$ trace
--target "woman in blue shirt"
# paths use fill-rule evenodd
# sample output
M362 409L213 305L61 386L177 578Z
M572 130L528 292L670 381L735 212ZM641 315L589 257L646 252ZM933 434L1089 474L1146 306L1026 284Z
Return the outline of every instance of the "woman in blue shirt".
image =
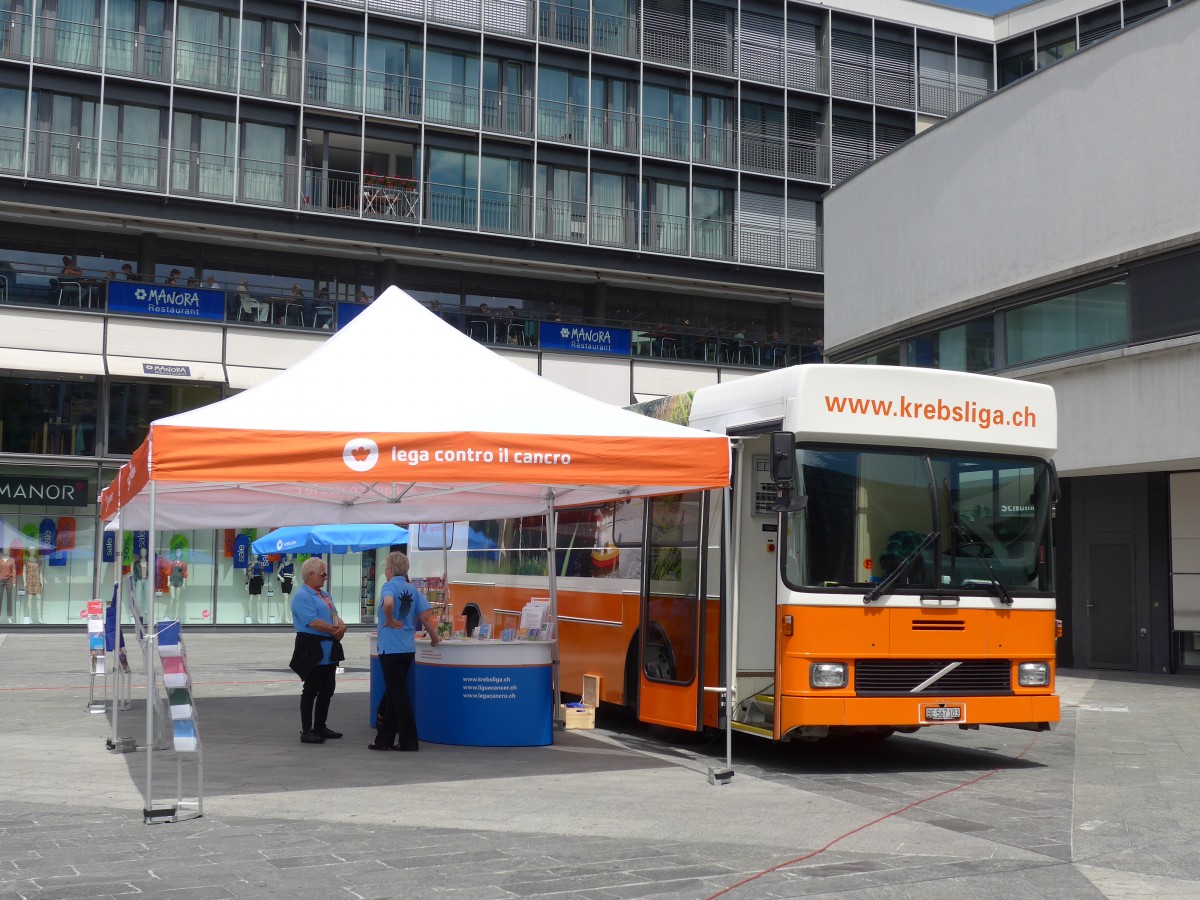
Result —
M332 697L336 689L336 663L345 657L340 643L346 631L346 625L339 615L330 595L323 589L327 576L327 564L319 557L310 557L301 565L302 584L290 601L296 640L291 667L305 681L301 698L302 742L316 744L344 736L327 727L327 715Z
M384 714L373 743L367 749L383 751L417 751L419 747L415 718L407 687L407 678L415 657L415 633L421 626L429 633L432 646L439 643L437 619L425 597L407 581L410 561L404 553L396 551L388 554L385 564L386 583L381 587L381 606L383 618L378 630L377 649L385 685Z

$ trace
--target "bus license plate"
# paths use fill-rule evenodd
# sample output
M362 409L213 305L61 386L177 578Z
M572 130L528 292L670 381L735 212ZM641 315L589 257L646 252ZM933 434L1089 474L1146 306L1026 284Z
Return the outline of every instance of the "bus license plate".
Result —
M961 707L926 707L924 711L926 720L929 721L959 721L962 717L962 711Z

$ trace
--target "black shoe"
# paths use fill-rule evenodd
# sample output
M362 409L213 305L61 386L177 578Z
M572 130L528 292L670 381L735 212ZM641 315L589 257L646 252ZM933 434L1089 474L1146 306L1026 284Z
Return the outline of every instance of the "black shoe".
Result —
M309 730L307 731L302 731L301 738L301 742L312 744L321 744L325 742L325 737L313 730Z
M322 729L317 730L321 737L325 739L339 739L343 737L343 733L335 731L327 727L323 727Z
M373 743L367 744L367 749L374 751L388 751L393 750L391 746Z

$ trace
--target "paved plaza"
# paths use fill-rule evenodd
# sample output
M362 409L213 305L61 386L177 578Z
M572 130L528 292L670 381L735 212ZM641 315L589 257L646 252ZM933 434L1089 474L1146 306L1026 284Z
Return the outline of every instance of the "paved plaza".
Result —
M878 742L773 745L736 735L732 783L711 786L706 769L723 761L725 739L685 745L662 743L630 719L601 711L595 732L559 732L552 747L484 749L423 744L420 754L369 753L367 635L353 633L329 722L347 737L318 746L299 743L298 681L286 668L292 641L288 633L186 633L204 753L204 816L188 822L143 825L145 752L110 753L111 715L87 713L86 637L73 633L0 633L0 898L168 897L173 898L568 898L574 900L633 898L954 898L1200 898L1200 679L1073 671L1059 676L1064 718L1054 733L944 728ZM141 659L134 658L136 709L119 715L122 735L145 740ZM156 800L175 797L175 753L159 750L154 761Z

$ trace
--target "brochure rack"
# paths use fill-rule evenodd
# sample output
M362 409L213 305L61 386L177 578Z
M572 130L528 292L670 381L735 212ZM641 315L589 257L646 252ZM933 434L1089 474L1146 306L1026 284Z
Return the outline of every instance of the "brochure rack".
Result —
M135 580L128 574L117 584L116 599L109 612L111 623L111 634L106 634L106 642L116 648L117 664L110 667L117 679L112 719L112 735L106 742L108 750L124 753L146 748L139 746L135 737L122 737L120 711L132 709L132 676L125 652L121 618L122 601L129 612L138 644L142 647L146 671L153 674L154 667L149 657L147 638L144 620L137 601ZM169 712L164 698L156 685L152 695L156 710L153 745L154 749L166 749L168 745L163 724L169 720Z
M90 713L99 714L105 711L107 704L107 693L106 664L104 622L104 600L94 599L87 602L86 617L89 657L89 694L87 708ZM97 676L103 679L103 696L97 700L96 689Z
M173 806L156 805L153 798L153 782L147 784L148 805L144 812L145 822L176 822L200 817L203 813L203 774L202 751L198 722L187 664L187 655L178 621L158 622L155 636L167 700L168 711L162 721L170 723L172 744L176 757L176 794ZM184 796L185 764L195 772L195 791L193 796ZM157 678L157 674L152 671L147 676Z

